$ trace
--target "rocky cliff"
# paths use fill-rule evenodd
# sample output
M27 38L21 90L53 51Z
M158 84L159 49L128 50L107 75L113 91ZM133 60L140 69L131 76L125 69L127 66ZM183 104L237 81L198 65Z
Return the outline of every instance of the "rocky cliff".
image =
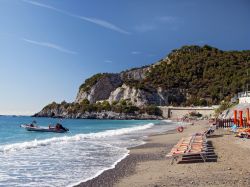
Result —
M129 80L136 81L140 81L146 78L146 74L150 69L151 66L143 66L145 67L131 69L131 70L124 71L120 73L120 76L123 81Z
M91 103L95 103L99 101L107 100L111 104L114 102L118 102L122 100L125 100L129 102L138 107L141 107L147 105L169 105L173 99L181 103L185 98L184 94L178 89L173 89L165 90L160 87L156 88L151 88L149 87L145 88L141 88L134 85L134 83L140 83L146 78L146 74L150 71L151 66L145 66L147 67L137 68L125 71L118 74L100 74L97 79L95 75L88 80L80 87L76 98L75 103L80 103L84 100L87 100Z
M174 97L181 102L182 101L183 101L185 97L184 96L178 89L174 90L165 90L160 87L154 90L150 90L140 89L123 84L121 87L119 87L110 93L110 95L108 99L109 103L115 102L119 102L121 100L125 100L130 102L134 105L138 107L142 107L146 105L159 105L157 106L165 105L169 105L171 101L172 98Z
M245 75L245 71L250 69L250 51L224 51L206 45L202 47L198 46L184 46L179 49L173 50L169 55L152 65L133 69L114 74L108 73L97 74L87 79L80 87L74 102L67 104L50 104L35 116L50 116L55 117L60 116L64 117L99 118L114 118L119 115L118 119L122 118L126 119L126 115L130 118L137 118L134 116L153 115L160 115L158 109L150 106L175 105L180 105L184 106L189 105L210 105L217 104L224 99L228 100L234 94L242 89L243 85L250 82Z
M102 74L94 81L92 81L92 84L88 84L88 80L81 86L77 95L75 102L78 103L79 103L85 99L89 100L90 103L94 103L101 100L105 100L108 98L109 98L111 92L113 91L122 84L122 80L120 74ZM93 78L94 77L95 79L95 76L91 77Z
M80 87L75 100L73 103L62 102L61 104L53 103L46 106L38 113L33 116L40 117L59 117L72 118L95 119L162 119L160 110L156 107L146 107L144 106L159 104L168 104L168 97L166 97L166 92L160 88L158 89L149 89L147 90L134 87L131 83L143 81L146 77L146 73L150 70L150 66L140 68L136 68L116 74L109 73L97 74L85 80L85 81Z

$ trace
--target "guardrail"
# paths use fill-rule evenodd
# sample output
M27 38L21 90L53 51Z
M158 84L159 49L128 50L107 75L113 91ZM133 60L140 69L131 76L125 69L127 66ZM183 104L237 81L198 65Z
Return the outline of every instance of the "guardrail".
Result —
M229 128L233 126L235 124L237 127L248 128L250 127L250 124L248 123L246 118L244 118L243 117L242 122L240 120L228 119L216 119L216 123L215 121L217 127L220 128Z

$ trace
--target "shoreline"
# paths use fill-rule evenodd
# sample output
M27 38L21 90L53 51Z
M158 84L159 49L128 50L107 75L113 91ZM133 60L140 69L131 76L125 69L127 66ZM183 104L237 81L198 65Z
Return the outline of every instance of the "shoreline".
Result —
M171 160L164 157L182 137L186 137L196 132L204 132L210 125L208 120L197 120L187 125L183 133L179 133L175 130L170 130L160 134L152 134L145 139L146 143L129 149L130 153L126 158L122 160L112 169L107 170L98 176L90 180L77 185L79 187L112 186L119 187L136 186L134 187L155 186L161 187L166 186L186 186L190 187L194 186L207 187L213 187L244 186L250 186L250 179L248 179L250 172L250 160L247 158L250 153L250 140L243 141L231 134L225 129L218 129L213 136L208 137L208 141L212 142L217 159L217 162L194 163L190 164L175 164L171 165Z
M154 115L143 117L128 116L124 117L125 116L119 117L120 116L116 117L104 117L106 118L98 117L72 117L56 116L39 116L31 115L33 116L28 116L26 117L41 118L46 118L63 119L78 119L95 120L163 120L165 119L161 116L152 116Z
M125 175L109 186L122 187L132 186L135 187L159 187L178 186L191 187L195 186L204 187L232 187L237 186L246 187L250 186L250 159L248 159L250 152L250 139L243 139L237 137L227 129L220 128L222 129L216 129L215 133L211 136L207 137L207 139L212 145L217 158L217 162L205 162L185 164L179 164L175 163L171 165L171 160L165 158L157 160L141 160L134 165L133 173ZM172 147L171 144L175 145L182 137L186 137L196 132L203 132L208 129L209 125L208 121L193 121L195 125L188 125L182 134L175 131L171 133L160 135L154 135L149 137L149 143L152 144L158 143L165 145L164 147L159 146L149 147L136 147L131 150L131 154L147 154L166 155Z
M118 164L128 157L129 156L129 152L131 151L128 150L127 154L126 154L117 161L109 168L102 170L99 172L94 176L84 180L85 181L76 182L75 184L71 185L68 186L78 186L85 183L89 181L93 181L92 180L97 178L105 172L111 170L115 169L117 164Z
M77 187L81 187L108 186L112 186L118 182L121 178L134 174L136 165L141 162L145 161L160 160L164 160L165 158L165 154L147 153L136 153L132 150L141 149L145 149L159 147L164 149L171 150L174 144L173 143L169 144L153 143L151 143L151 138L155 136L159 136L171 134L177 134L179 133L175 129L171 129L161 133L154 133L150 135L145 139L143 141L146 143L134 147L128 148L129 153L115 163L112 168L103 171L99 174L91 179L86 179L86 180L75 185L72 186ZM182 125L186 127L190 125L190 123L184 122L179 122L171 120L160 120L163 122L169 122L171 121L177 123L187 123Z

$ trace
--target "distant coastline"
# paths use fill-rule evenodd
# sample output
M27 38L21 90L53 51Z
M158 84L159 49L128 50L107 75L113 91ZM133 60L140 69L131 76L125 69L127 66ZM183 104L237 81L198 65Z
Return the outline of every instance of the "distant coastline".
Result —
M5 117L3 116L10 117L32 117L34 115L16 115L4 114L0 114L1 117Z

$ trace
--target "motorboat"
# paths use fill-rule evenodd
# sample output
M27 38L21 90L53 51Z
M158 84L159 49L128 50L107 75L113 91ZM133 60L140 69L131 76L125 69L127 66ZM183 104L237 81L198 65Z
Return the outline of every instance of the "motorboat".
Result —
M28 131L46 132L62 133L68 132L70 130L64 127L60 124L58 122L55 126L51 126L49 125L48 127L44 126L39 126L35 124L33 122L30 124L23 124L19 126L27 130Z

